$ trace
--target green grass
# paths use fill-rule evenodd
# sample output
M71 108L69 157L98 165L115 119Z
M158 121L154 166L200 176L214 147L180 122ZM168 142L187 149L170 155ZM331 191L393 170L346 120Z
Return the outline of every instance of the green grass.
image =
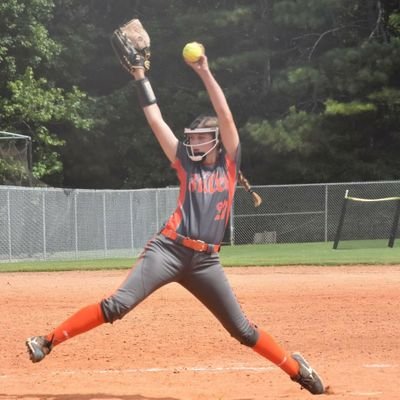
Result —
M250 245L224 246L221 251L221 260L224 266L249 266L296 265L337 265L360 264L400 264L400 244L396 243L394 248L387 247L387 241L349 241L340 243L337 250L332 250L332 242L283 244ZM134 263L136 259L123 259L116 258L112 259L81 260L65 261L44 261L0 263L0 272L41 271L92 270L111 269L123 269L130 268Z
M379 241L351 241L339 243L338 249L332 250L332 242L310 243L279 244L261 245L247 245L231 247L222 257L224 264L233 266L242 265L308 265L334 265L357 264L400 264L400 246L396 246L392 248L387 247L387 242Z
M0 263L0 272L7 272L52 271L88 270L119 269L125 269L129 268L134 264L135 260L134 258L129 259L116 258L112 259L77 260L63 261L43 261L21 262L16 262Z

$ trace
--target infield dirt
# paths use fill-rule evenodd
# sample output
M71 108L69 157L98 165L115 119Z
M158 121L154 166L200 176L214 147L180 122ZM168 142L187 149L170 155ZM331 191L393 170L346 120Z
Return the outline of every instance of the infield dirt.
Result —
M128 271L112 271L39 273L0 273L0 400L214 400L308 399L313 397L290 380L282 371L249 349L239 344L228 335L207 309L176 283L158 290L123 319L112 325L106 324L60 345L40 364L31 364L26 353L24 342L27 336L45 334L82 306L95 303L112 293L125 277ZM249 319L272 334L288 351L300 351L311 363L331 388L330 400L368 399L393 400L400 398L399 374L400 370L400 265L393 266L226 268L226 273L242 307Z

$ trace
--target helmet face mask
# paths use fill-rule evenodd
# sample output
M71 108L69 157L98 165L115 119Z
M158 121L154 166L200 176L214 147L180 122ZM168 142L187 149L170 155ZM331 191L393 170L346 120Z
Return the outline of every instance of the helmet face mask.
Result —
M203 128L193 128L195 129L187 128L184 131L184 141L183 143L186 148L187 153L189 157L192 161L199 162L203 161L209 153L211 153L218 146L219 142L219 131L218 127L205 127ZM203 135L206 134L210 134L214 137L210 140L202 142L191 143L190 138L194 135ZM199 147L208 146L210 145L213 144L208 150L204 151L199 151Z

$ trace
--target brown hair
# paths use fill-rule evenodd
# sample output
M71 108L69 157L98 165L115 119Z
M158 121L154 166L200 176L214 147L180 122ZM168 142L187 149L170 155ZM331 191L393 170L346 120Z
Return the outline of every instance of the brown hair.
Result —
M202 115L200 115L191 123L189 127L190 129L205 128L214 128L218 127L218 120L216 116Z
M238 183L243 186L246 191L251 194L253 201L255 207L258 207L262 203L262 199L252 188L249 182L245 176L243 174L241 170L239 170L238 173Z

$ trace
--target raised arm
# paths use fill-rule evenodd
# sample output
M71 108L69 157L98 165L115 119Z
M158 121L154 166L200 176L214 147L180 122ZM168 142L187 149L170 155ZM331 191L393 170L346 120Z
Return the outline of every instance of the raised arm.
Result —
M220 86L209 69L207 55L202 55L198 61L194 63L187 63L199 76L203 82L208 93L211 102L218 118L220 132L223 145L228 155L231 159L235 158L239 142L239 135L230 109L225 96Z
M155 96L151 104L147 104L146 99L148 95L152 96L152 91L151 86L145 75L144 69L135 69L131 72L135 79L135 83L137 87L142 108L149 125L157 139L160 145L167 157L171 162L175 161L178 143L179 141L163 118L159 107L155 100Z
M120 63L134 78L140 104L151 128L167 157L171 162L175 161L178 143L178 140L164 120L157 104L156 98L153 91L150 83L144 72L150 68L150 58L151 54L150 47L150 38L139 19L132 19L115 30L111 37L111 44Z

